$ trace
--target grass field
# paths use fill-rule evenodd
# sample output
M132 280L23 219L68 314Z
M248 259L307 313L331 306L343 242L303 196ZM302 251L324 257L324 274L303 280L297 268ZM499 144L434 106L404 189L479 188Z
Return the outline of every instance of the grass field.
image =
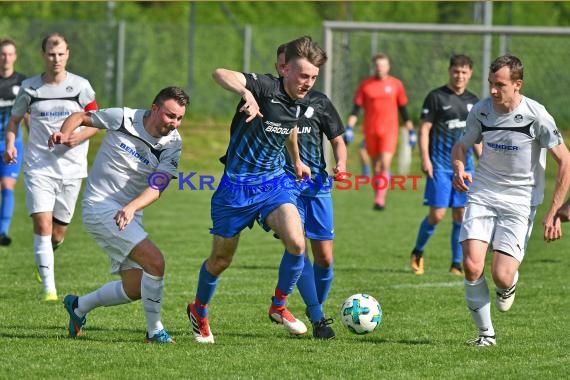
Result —
M570 241L567 236L561 241L549 244L542 243L540 222L546 207L540 207L528 254L522 267L516 302L509 313L500 314L492 307L498 346L481 349L466 346L465 341L477 335L464 302L462 279L448 275L449 261L450 214L431 239L426 251L426 275L415 278L408 268L408 260L420 222L427 210L421 206L424 181L418 191L394 191L389 194L387 211L372 212L372 190L335 191L335 278L325 312L337 320L334 326L338 338L328 342L315 341L310 337L292 338L281 327L270 323L267 312L276 281L278 263L282 254L281 243L257 227L244 231L233 265L222 277L211 306L211 325L217 344L204 346L194 343L185 312L186 304L194 298L199 267L209 252L211 244L209 206L211 191L167 190L162 199L145 211L145 228L167 257L167 267L163 322L178 344L165 346L143 344L145 325L141 303L98 309L90 313L82 337L76 340L67 338L67 315L61 303L41 302L40 285L35 281L31 223L25 212L22 182L18 184L16 213L11 232L14 242L10 248L0 248L0 379L51 378L113 378L117 379L170 378L213 379L217 378L314 379L359 378L413 379L435 378L508 379L532 378L551 379L568 378L570 363L570 303L568 280ZM69 293L84 294L115 278L108 274L107 258L82 227L81 214L77 212L64 245L56 254L56 277L60 298ZM346 297L356 292L368 292L382 303L384 318L379 329L368 336L356 336L343 329L337 318L339 306ZM214 159L224 153L227 129L199 129L190 133L181 171L218 175L221 168ZM303 318L304 305L296 291L289 303L292 312ZM351 170L358 171L356 161L351 161ZM550 201L550 187L545 198Z

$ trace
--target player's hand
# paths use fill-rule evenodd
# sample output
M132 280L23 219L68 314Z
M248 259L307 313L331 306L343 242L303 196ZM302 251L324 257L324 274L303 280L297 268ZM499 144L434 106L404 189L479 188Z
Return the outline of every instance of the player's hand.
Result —
M337 165L332 169L334 174L333 179L336 181L343 179L348 173L346 171L346 165L344 164L337 163Z
M4 163L9 164L15 164L17 161L17 150L14 145L10 147L7 147L6 150L3 155L3 159Z
M466 182L470 183L472 182L472 178L471 174L463 171L459 172L455 172L454 174L453 181L453 186L457 191L461 192L465 192L469 190L469 187L468 187Z
M544 241L549 242L554 241L559 239L562 237L561 222L560 218L556 216L554 217L547 214L544 218L542 223L544 227Z
M244 100L244 104L242 106L239 110L239 112L244 112L248 116L245 123L249 122L258 116L263 117L263 114L261 114L259 106L254 96L250 91L246 90L242 95L242 99Z
M66 137L63 133L58 131L59 132L54 132L48 139L48 148L52 149L55 145L60 144L64 144L66 141Z
M409 136L408 141L409 145L412 149L416 146L417 142L417 135L414 129L409 129Z
M71 133L67 138L65 142L62 143L68 147L72 148L78 145L84 141L79 137L79 133Z
M428 177L433 178L433 167L430 159L427 160L422 160L422 172L428 176Z
M343 137L345 144L348 145L354 141L354 131L353 127L347 126L346 125L345 131Z
M131 222L134 216L134 211L132 211L126 207L123 207L125 208L120 209L115 216L114 219L119 230L121 231L125 229L127 225Z
M305 164L301 162L300 163L295 165L295 170L296 180L300 180L311 177L311 169Z

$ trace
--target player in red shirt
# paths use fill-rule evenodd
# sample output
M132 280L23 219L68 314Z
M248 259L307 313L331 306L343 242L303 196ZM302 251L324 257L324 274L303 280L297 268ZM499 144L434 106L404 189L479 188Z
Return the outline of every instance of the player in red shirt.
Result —
M376 182L379 189L375 191L375 199L374 210L384 211L388 184L381 181L389 180L391 162L396 150L399 128L398 111L404 121L406 127L411 133L415 133L414 128L406 107L408 100L403 84L399 79L389 75L390 63L387 55L380 53L371 58L375 69L375 75L362 81L356 91L354 99L354 107L347 121L347 129L353 129L358 119L359 109L364 108L363 129L365 138L366 150L373 161L374 175L381 175L383 179Z

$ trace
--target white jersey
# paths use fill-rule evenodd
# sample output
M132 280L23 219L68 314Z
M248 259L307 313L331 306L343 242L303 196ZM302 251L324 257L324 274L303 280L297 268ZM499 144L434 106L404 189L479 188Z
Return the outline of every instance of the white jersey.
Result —
M546 161L546 150L563 143L562 137L556 126L554 119L540 103L523 96L520 104L511 112L504 114L498 113L494 110L491 98L487 98L477 103L470 112L467 119L465 132L461 140L468 148L476 143L482 142L482 151L469 193L469 200L477 203L490 204L499 201L535 206L543 202L544 194L544 176Z
M67 72L66 78L61 84L53 85L44 83L40 74L24 80L12 108L12 116L23 117L28 111L30 115L29 135L24 156L24 173L37 174L60 179L64 178L68 179L83 178L87 176L87 162L88 140L72 148L62 145L57 145L52 149L48 149L47 142L52 133L59 131L65 119L74 112L96 109L95 92L87 80L74 74ZM76 134L84 127L76 129Z
M181 151L182 143L178 131L174 130L169 135L158 138L150 135L145 129L143 123L143 118L149 111L139 109L121 108L110 108L91 112L92 123L94 127L107 130L89 174L84 196L84 202L94 203L112 200L123 206L127 204L142 193L149 185L149 177L156 171L167 173L176 178Z

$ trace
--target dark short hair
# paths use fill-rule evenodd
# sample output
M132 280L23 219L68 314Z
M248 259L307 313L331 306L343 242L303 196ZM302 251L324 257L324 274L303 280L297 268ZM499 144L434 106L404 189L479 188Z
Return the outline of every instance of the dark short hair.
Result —
M293 59L302 58L307 59L313 66L319 67L326 63L328 58L326 52L312 40L311 36L303 36L285 44L285 62L289 62Z
M0 40L0 48L3 48L4 46L11 45L15 47L16 49L16 45L15 41L9 38L3 38L1 39Z
M166 100L172 99L176 101L178 105L185 107L189 102L189 96L182 88L174 86L170 86L163 89L158 93L152 103L158 106L162 106Z
M371 58L372 63L373 63L377 62L375 61L381 59L385 59L389 61L389 56L386 54L381 52L376 54Z
M455 67L459 67L468 66L471 70L473 67L473 63L472 59L468 56L464 54L452 54L449 60L449 68Z
M521 60L517 57L510 54L506 54L497 58L491 63L490 68L490 72L494 73L504 67L508 67L510 70L510 77L511 81L522 80L524 75L524 68Z
M53 42L54 47L55 46L59 45L61 39L65 43L68 49L69 49L69 45L67 39L61 34L56 32L48 35L42 40L42 50L45 54L47 46L49 42Z
M276 52L276 56L278 57L285 52L287 45L288 44L284 43L280 45L279 45Z

